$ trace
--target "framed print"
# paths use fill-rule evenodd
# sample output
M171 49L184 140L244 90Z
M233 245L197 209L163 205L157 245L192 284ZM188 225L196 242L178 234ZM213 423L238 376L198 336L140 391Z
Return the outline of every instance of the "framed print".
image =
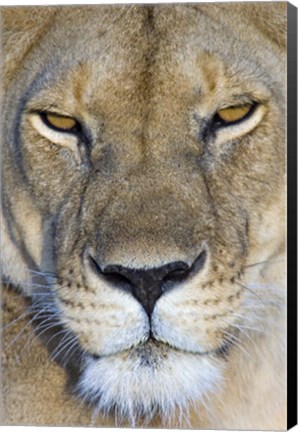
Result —
M1 6L2 83L1 216L2 328L1 425L166 428L175 429L284 430L296 423L296 263L296 139L297 12L288 2L251 2L29 6ZM291 239L286 236L291 226Z

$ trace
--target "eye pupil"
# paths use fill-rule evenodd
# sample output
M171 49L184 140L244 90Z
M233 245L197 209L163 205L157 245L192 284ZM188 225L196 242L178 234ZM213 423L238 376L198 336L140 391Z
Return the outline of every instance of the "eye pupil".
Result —
M70 117L47 113L44 116L45 119L47 124L51 127L65 131L69 131L74 129L78 124L76 120L75 119Z

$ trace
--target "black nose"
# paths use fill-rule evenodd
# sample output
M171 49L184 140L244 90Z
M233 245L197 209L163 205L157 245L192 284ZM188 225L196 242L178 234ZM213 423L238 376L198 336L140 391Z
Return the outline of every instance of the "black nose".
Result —
M184 280L200 270L204 265L207 253L203 251L194 262L191 266L183 261L178 261L172 262L157 268L153 268L144 270L124 267L120 265L108 265L102 270L96 261L90 256L91 267L108 282L122 289L129 291L141 304L150 317L156 302L161 295L176 284Z

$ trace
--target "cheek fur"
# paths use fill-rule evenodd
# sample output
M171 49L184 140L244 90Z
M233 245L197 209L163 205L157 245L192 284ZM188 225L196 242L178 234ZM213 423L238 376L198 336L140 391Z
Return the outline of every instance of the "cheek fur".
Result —
M76 334L83 348L91 353L99 355L109 355L129 348L140 343L148 338L149 330L149 324L147 315L139 303L125 293L115 293L106 286L104 297L93 292L86 293L84 290L78 291L75 296L70 296L60 291L57 302L64 319L68 322L67 326Z
M217 282L209 289L204 289L200 286L196 287L191 284L175 292L174 290L167 295L159 299L154 310L151 321L153 336L158 340L169 344L179 349L196 353L202 353L220 348L224 343L224 334L235 321L237 318L237 311L241 303L243 290L238 284L222 283Z

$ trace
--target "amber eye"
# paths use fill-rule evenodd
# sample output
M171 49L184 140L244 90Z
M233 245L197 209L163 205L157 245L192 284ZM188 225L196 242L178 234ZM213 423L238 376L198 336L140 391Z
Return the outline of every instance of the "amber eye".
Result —
M215 121L224 125L228 125L234 123L244 120L246 117L252 113L255 107L255 104L245 104L243 105L233 106L225 108L222 109L217 112L215 117Z
M57 130L64 132L73 132L78 130L79 124L74 118L50 113L42 113L41 115L42 119L46 125Z

